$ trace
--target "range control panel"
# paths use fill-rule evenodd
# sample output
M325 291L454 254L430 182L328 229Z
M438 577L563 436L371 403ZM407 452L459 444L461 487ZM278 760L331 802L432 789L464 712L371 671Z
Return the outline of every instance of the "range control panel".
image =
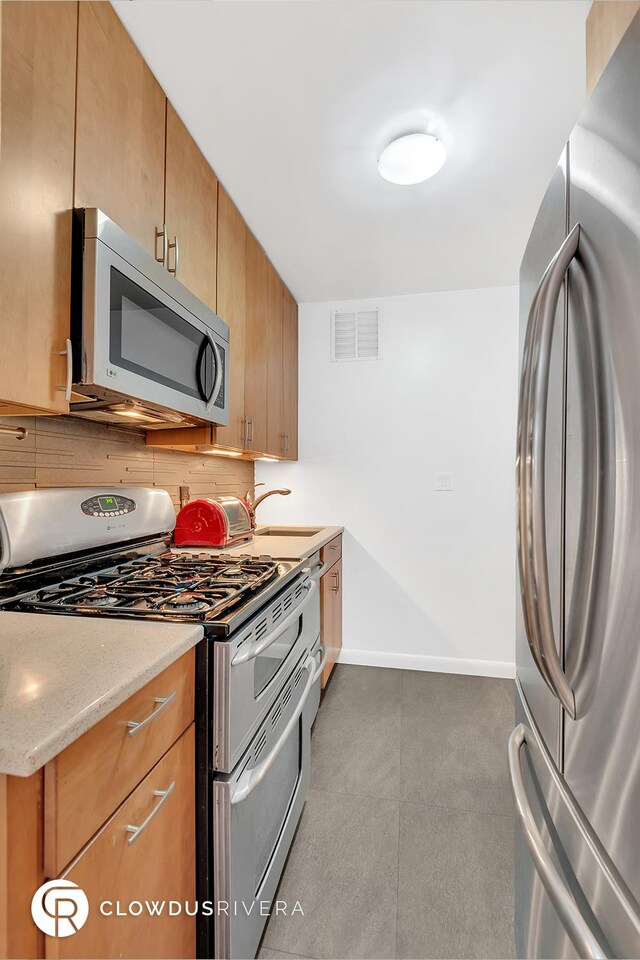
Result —
M113 517L127 514L136 509L136 503L132 499L116 494L105 494L92 497L82 502L81 507L83 513L88 516L101 517Z

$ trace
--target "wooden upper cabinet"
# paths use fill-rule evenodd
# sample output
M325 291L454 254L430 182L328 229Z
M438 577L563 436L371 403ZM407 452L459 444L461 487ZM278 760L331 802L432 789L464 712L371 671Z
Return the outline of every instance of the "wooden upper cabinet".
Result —
M152 254L156 252L156 229L162 227L164 207L165 123L165 95L109 3L84 0L79 4L78 36L75 195L75 206L98 207ZM48 79L58 80L57 70L52 70ZM52 45L58 63L62 58Z
M220 183L218 194L217 307L217 314L230 326L230 362L228 366L229 384L229 426L217 428L217 444L240 451L244 448L245 386L246 279L247 229L243 219Z
M264 452L273 456L282 456L285 448L285 440L283 418L283 308L284 286L273 268L269 263L268 280L267 343L268 347L267 360L267 445Z
M71 233L73 194L73 164L77 4L62 2L6 2L1 5L1 80L0 207L0 320L3 344L0 353L0 413L37 411L61 413L69 411L64 392L66 377L65 341L69 334Z
M289 291L285 287L284 292L283 317L283 345L282 354L283 376L283 419L284 441L284 456L288 459L296 460L298 456L298 305Z
M267 391L270 282L270 264L260 245L252 234L247 230L246 267L246 332L245 355L245 409L247 438L244 445L249 452L267 453Z
M217 178L171 104L167 101L166 130L165 200L165 220L169 244L165 266L196 296L212 309L216 310L216 248L217 226Z
M586 20L586 54L587 94L591 93L615 50L640 7L640 3L635 0L596 0L592 4Z

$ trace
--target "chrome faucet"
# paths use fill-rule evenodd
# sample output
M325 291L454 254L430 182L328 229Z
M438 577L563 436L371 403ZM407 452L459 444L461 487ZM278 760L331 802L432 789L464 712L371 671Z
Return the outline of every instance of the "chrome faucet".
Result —
M263 483L256 483L253 488L253 494L251 489L248 490L245 498L249 504L254 514L257 507L260 503L270 496L275 495L280 495L285 496L290 494L291 490L286 488L280 489L275 489L264 492L261 496L255 498L255 489L259 486L266 485Z

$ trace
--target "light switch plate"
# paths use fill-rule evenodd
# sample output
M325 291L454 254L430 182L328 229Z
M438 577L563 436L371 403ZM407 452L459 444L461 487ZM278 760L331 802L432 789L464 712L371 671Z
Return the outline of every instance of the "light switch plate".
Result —
M435 492L453 492L453 483L452 474L444 472L435 474Z

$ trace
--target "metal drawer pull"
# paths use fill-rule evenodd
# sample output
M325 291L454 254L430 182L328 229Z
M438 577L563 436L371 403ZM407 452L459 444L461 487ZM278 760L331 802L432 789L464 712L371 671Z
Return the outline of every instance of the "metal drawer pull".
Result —
M153 796L160 798L159 801L142 823L138 826L132 825L127 825L126 831L132 834L128 839L128 845L132 845L146 828L159 811L163 805L175 788L176 783L174 780L166 790L153 790Z
M29 432L27 428L19 426L17 427L6 424L0 424L0 435L8 435L13 437L18 440L22 440L25 439Z
M168 697L164 698L157 697L153 700L158 705L156 709L143 720L139 722L131 721L127 721L128 732L130 736L134 735L141 729L145 727L163 711L176 697L177 692L175 689Z
M72 343L70 339L66 339L66 349L58 352L62 356L66 356L66 384L58 388L59 390L64 391L66 401L70 403L72 389L73 377L73 358Z
M179 243L177 235L174 238L173 242L167 242L166 269L177 279L179 263ZM174 250L174 265L173 269L169 267L169 250Z
M521 748L527 741L527 726L520 724L513 730L508 743L508 758L511 783L516 805L516 813L520 823L525 841L537 872L552 903L579 956L588 960L606 960L607 955L594 936L592 931L579 909L577 904L546 848L528 799L521 763Z
M244 663L258 656L281 636L300 616L309 603L317 587L316 581L310 580L302 585L308 591L306 596L299 605L280 622L273 632L269 633L262 639L253 643L242 646L231 662L232 666Z
M155 227L155 237L156 245L155 243L156 260L164 266L166 267L167 263L168 247L168 233L166 225L164 223L161 230ZM157 243L158 239L162 239L162 257L157 256Z
M303 669L307 669L308 677L305 688L293 713L268 756L256 766L247 771L243 772L230 799L232 806L246 799L266 776L299 720L314 683L317 678L316 663L314 656L309 656L305 662Z

